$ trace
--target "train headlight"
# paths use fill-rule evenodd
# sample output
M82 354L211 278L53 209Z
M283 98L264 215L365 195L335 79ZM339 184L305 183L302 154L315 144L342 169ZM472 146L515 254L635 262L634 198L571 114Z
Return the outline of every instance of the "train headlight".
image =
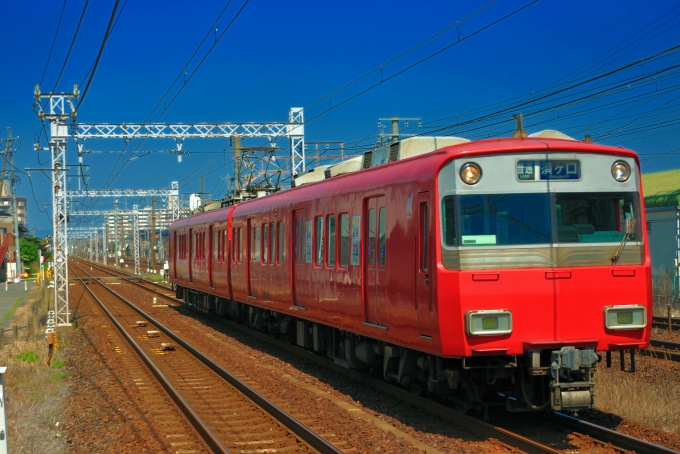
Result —
M634 329L640 329L645 327L647 322L646 311L645 307L640 305L619 305L617 306L613 306L605 307L605 324L607 329L615 330Z
M473 163L466 163L461 166L460 171L460 177L463 182L469 185L473 185L477 183L481 179L482 173L481 168L477 164Z
M620 182L624 182L628 180L630 176L631 172L630 167L626 162L622 161L617 161L612 165L611 172L613 177L616 181Z
M512 316L509 310L480 310L478 311L469 311L466 315L466 329L468 334L472 336L482 336L510 334L512 331Z

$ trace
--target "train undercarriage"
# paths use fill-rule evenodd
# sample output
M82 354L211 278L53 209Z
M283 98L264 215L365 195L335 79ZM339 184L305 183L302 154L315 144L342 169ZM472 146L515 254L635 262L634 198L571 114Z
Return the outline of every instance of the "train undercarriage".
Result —
M243 325L327 357L339 365L381 376L385 380L409 388L416 394L426 394L451 403L460 413L478 409L486 414L489 406L504 406L507 410L516 412L546 410L557 410L573 412L594 407L594 376L596 363L601 360L593 348L578 349L572 346L562 346L557 349L529 350L522 355L445 358L377 340L281 313L217 297L177 286L175 296L199 311L225 316Z

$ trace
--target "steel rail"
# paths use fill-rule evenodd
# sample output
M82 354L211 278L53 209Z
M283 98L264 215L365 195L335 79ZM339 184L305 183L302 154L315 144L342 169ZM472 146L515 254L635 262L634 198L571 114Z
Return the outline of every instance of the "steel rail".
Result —
M312 447L323 454L338 454L342 452L329 442L314 432L305 425L278 407L256 391L214 362L152 317L141 310L125 298L95 279L104 288L134 310L198 359L205 365L256 404ZM81 269L85 274L89 274Z
M358 381L363 382L387 394L400 399L422 410L427 411L481 436L497 439L506 444L522 450L530 454L547 453L558 453L562 452L536 442L513 432L487 423L475 418L461 414L451 408L417 396L407 390L399 388L391 384L335 364L306 350L280 341L267 335L243 326L222 317L197 311L193 307L186 305L182 300L168 297L180 305L203 316L208 317L246 334L261 340L330 369ZM566 426L577 432L591 437L598 441L608 443L627 450L632 450L640 454L658 454L677 453L674 450L620 433L559 412L547 413L558 426Z
M228 450L200 417L193 409L148 356L127 332L114 316L105 306L102 302L85 283L81 278L81 283L84 287L105 313L137 354L142 360L159 382L205 442L214 452L219 453L229 454ZM83 269L74 264L74 266L87 274ZM78 280L79 274L74 271L74 274Z
M652 316L652 326L656 328L668 329L669 325L669 321L668 317L660 316ZM680 318L671 317L671 330L680 330Z
M646 349L638 350L639 353L645 356L677 362L680 362L680 343L656 339L651 339L650 347Z
M591 423L556 411L549 416L559 424L568 427L575 431L585 434L599 441L603 441L628 450L634 451L638 454L668 454L677 453L677 451L661 446Z

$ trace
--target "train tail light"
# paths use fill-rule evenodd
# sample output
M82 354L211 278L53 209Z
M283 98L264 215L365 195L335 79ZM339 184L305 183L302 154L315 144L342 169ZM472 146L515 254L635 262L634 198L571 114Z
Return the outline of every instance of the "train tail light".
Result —
M485 336L510 334L512 331L512 316L509 310L480 310L478 311L471 311L466 314L466 329L468 334L472 336Z
M618 306L611 306L605 307L605 325L607 329L615 330L634 329L640 329L645 327L647 322L646 311L646 307L639 305L620 305Z

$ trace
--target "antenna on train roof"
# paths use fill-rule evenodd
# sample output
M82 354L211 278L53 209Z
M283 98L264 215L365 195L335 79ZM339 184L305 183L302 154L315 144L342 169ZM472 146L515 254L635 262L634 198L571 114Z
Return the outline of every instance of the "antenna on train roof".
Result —
M520 114L516 114L512 116L516 121L517 127L516 125L516 129L513 133L513 138L523 138L528 136L527 132L523 128L523 118L521 112Z

